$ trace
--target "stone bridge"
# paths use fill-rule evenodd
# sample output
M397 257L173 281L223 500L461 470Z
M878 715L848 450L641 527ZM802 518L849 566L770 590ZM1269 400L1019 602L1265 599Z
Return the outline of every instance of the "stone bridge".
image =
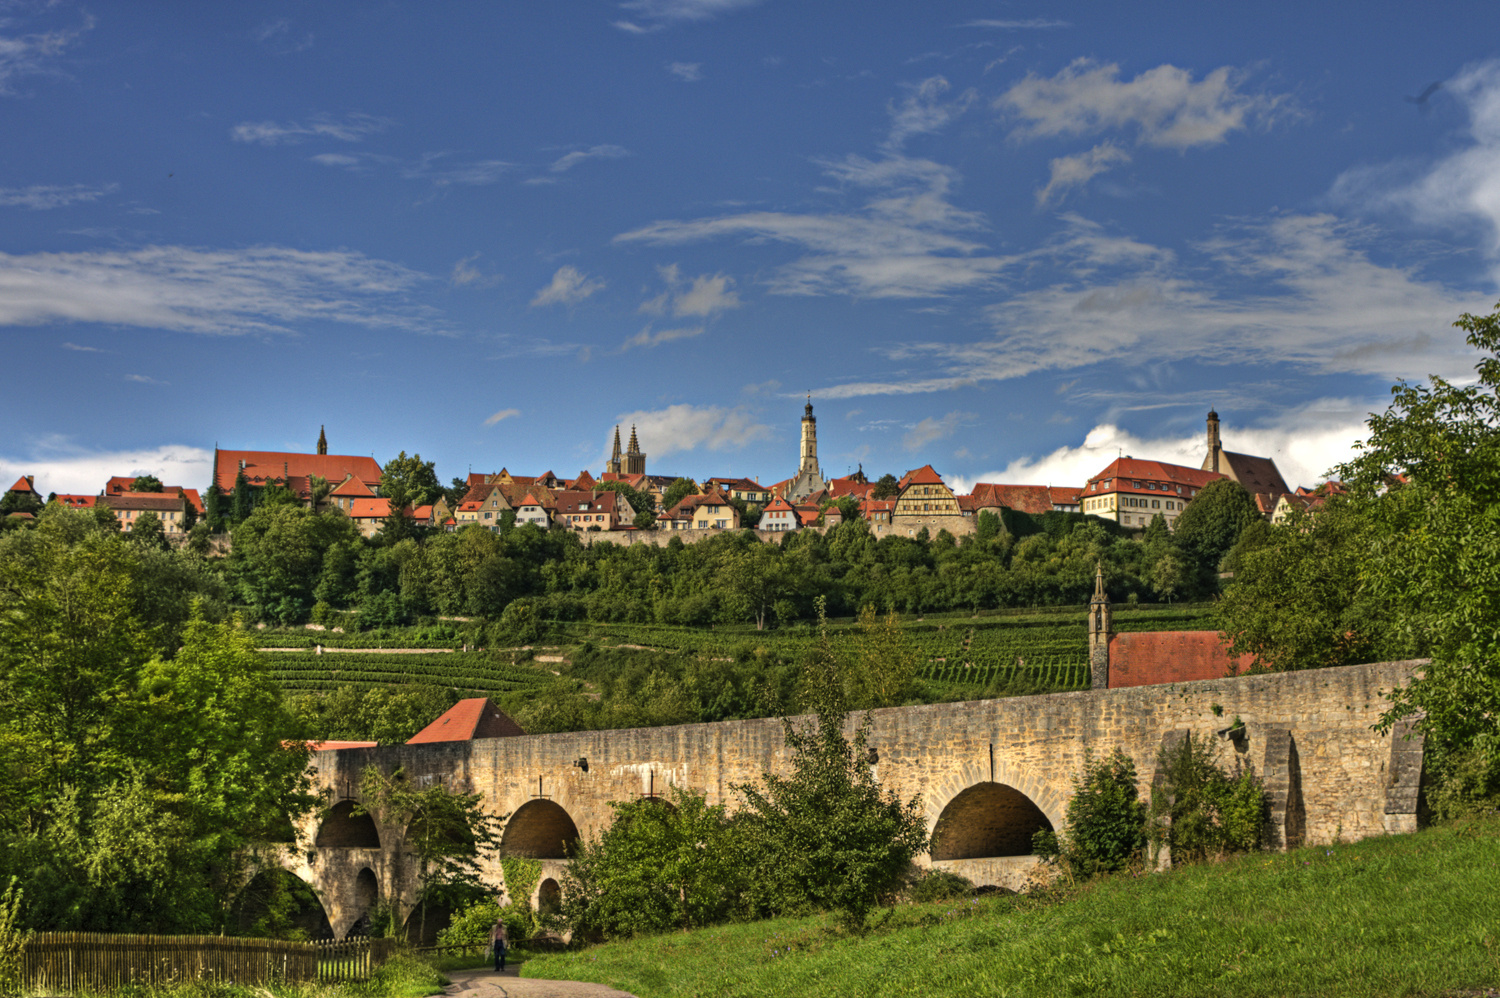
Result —
M905 797L920 793L931 837L931 851L918 862L959 872L976 883L1019 887L1035 864L1029 843L1036 829L1062 827L1072 781L1089 751L1096 757L1121 747L1135 762L1143 796L1149 795L1160 746L1187 733L1220 743L1222 765L1248 767L1261 776L1271 797L1274 845L1316 844L1416 829L1423 746L1404 726L1382 736L1371 729L1385 705L1382 693L1404 683L1420 662L1392 662L1303 672L876 710L871 713L875 776ZM555 904L570 844L599 835L611 819L609 802L663 795L676 784L706 794L710 803L739 804L731 786L788 768L780 721L769 719L630 730L593 731L317 752L312 759L316 782L327 795L332 809L306 820L284 865L318 890L335 935L345 936L377 899L393 900L404 915L414 887L413 862L403 843L404 831L355 814L361 771L371 765L481 793L488 811L503 818L502 852L540 859L544 871L532 901L544 908ZM503 880L497 859L485 873L497 885ZM1237 717L1245 726L1232 737L1223 733Z

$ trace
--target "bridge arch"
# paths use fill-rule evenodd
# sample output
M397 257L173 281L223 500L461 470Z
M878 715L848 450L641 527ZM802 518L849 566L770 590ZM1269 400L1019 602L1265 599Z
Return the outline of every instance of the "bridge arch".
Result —
M354 915L354 921L345 934L346 938L369 935L371 914L379 900L379 884L375 872L368 867L362 867L355 878L349 900L349 910L346 915Z
M1061 776L1056 783L1045 779L1029 766L1013 764L998 753L994 757L984 756L974 762L956 767L923 794L930 842L934 838L945 813L955 801L974 787L984 784L1001 784L1022 795L1039 811L1049 826L1055 830L1062 827L1070 786ZM969 809L986 798L978 794L968 796L951 817L966 812L973 816ZM930 860L939 861L941 856L929 853ZM1028 846L1025 855L1031 854Z
M577 826L567 811L553 800L535 799L519 807L506 824L501 840L501 855L541 859L566 859L579 837Z
M260 870L245 886L234 900L230 910L230 922L233 934L284 936L288 931L300 930L313 939L332 938L334 934L328 913L315 888L292 871L280 866L271 866Z
M373 819L368 813L355 814L356 803L351 800L343 800L334 805L318 830L314 844L320 848L381 848L379 833Z
M537 910L541 915L553 915L561 913L561 889L556 879L548 877L541 881L538 890Z
M984 781L967 788L952 798L940 813L931 838L930 856L935 861L1032 855L1032 836L1038 831L1053 829L1052 823L1037 805L1021 791L1006 784Z

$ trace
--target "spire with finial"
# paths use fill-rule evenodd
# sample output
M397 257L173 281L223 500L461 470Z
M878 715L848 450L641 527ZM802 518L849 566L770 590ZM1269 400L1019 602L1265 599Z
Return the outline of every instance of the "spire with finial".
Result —
M1094 597L1096 601L1101 601L1105 600L1104 579L1102 569L1102 561L1097 563L1096 578L1096 584L1094 592Z
M327 445L325 429L323 425L320 425L320 433L317 444L317 455L327 455Z
M621 449L620 429L618 423L615 428L612 455L606 467L606 472L616 474L620 474L622 470L621 463Z

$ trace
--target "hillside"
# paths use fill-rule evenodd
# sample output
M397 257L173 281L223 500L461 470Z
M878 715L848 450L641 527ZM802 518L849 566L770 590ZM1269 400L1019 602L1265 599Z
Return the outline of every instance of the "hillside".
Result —
M890 995L967 996L1316 996L1320 998L1389 998L1401 995L1480 995L1500 983L1500 937L1492 908L1500 886L1500 818L1482 821L1345 845L1239 857L1230 861L1134 878L1123 875L1074 890L898 907L887 923L860 939L841 935L826 916L741 924L598 945L574 953L536 956L524 965L524 976L596 981L648 998Z

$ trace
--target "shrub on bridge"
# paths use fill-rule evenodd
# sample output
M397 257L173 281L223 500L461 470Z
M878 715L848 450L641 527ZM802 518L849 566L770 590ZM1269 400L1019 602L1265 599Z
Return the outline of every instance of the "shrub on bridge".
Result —
M1072 875L1083 877L1124 869L1131 860L1141 854L1147 843L1146 827L1147 809L1137 790L1137 773L1132 760L1117 747L1109 756L1096 760L1086 754L1083 767L1073 781L1073 795L1067 808L1065 830L1060 836L1048 830L1038 832L1033 845L1039 855L1060 860Z
M1165 779L1152 791L1150 834L1153 845L1170 847L1173 863L1192 861L1257 849L1263 844L1268 815L1268 801L1261 782L1250 770L1239 770L1232 776L1217 764L1217 743L1193 739L1191 733L1180 742L1162 748L1157 765Z

